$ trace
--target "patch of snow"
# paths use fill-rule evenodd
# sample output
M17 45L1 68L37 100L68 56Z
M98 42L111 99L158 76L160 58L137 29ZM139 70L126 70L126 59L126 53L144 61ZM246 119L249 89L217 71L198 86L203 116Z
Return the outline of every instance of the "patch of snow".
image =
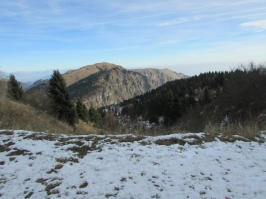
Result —
M160 116L158 122L159 120L159 124L160 123L164 122L164 117L162 116Z
M54 135L55 139L34 139L30 137L36 133L27 131L14 131L13 135L6 134L0 130L0 195L4 198L24 198L28 196L32 199L37 198L95 198L134 198L138 199L155 198L222 198L259 198L264 199L266 195L266 143L236 141L232 143L226 143L218 141L195 145L186 144L183 146L176 144L168 146L156 145L155 141L159 139L182 138L193 136L203 137L205 133L177 134L154 137L150 136L141 141L112 143L106 139L116 140L120 137L125 137L130 135L112 136L103 136L90 135L86 136L62 135ZM68 150L78 141L84 142L84 146L90 145L93 141L102 150L90 150L83 158L78 156L76 151ZM142 141L151 141L149 145L141 145ZM36 135L45 136L52 134L38 133ZM15 155L14 152L26 152L20 155ZM70 160L63 163L57 160Z

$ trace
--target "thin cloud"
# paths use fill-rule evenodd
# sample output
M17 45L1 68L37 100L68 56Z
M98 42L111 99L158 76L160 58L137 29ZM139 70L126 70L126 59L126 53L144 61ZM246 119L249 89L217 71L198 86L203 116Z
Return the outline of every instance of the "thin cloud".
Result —
M17 62L24 62L32 51L41 54L39 62L50 59L50 54L63 57L62 62L67 61L63 55L70 54L80 57L95 53L95 57L100 55L98 59L109 58L111 50L115 60L128 58L138 62L153 62L147 58L153 53L163 56L162 60L166 65L170 59L163 59L166 55L172 56L176 63L181 61L175 58L177 54L182 52L190 54L192 50L199 54L203 51L207 54L206 48L210 48L211 53L213 46L217 46L217 42L234 44L237 39L252 40L244 45L247 50L255 43L254 38L261 36L257 32L266 30L266 0L226 0L215 2L211 0L193 0L189 1L175 0L167 0L163 1L155 0L139 0L127 2L120 0L94 0L90 1L84 0L75 1L61 0L40 1L22 0L14 0L10 1L0 1L0 21L2 21L0 28L1 59L4 65L11 66L11 62L9 54L14 53L19 55L24 52L23 56ZM193 60L198 61L203 57L209 62L208 56L198 56ZM223 46L217 50L217 54L228 50ZM134 58L138 53L143 57L147 55L146 59ZM266 46L265 37L258 42ZM185 58L185 62L191 62L192 59ZM125 52L126 58L120 55ZM244 58L249 56L243 52ZM33 57L37 60L38 56ZM230 54L229 52L223 58Z
M167 21L157 24L157 26L162 27L167 26L171 26L182 23L186 22L189 20L186 18L180 18L177 20Z
M266 20L258 20L260 21L255 21L247 22L240 24L241 26L245 28L250 29L256 32L261 32L265 30L266 30Z

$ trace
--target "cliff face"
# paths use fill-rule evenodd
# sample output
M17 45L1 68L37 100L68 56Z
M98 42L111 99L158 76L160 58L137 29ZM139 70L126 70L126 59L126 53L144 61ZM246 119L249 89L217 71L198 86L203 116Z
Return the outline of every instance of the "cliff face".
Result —
M159 86L159 83L139 73L118 68L114 68L110 70L102 70L96 74L83 79L76 83L69 86L70 93L74 98L81 97L84 103L88 106L92 105L98 107L107 106L113 104L118 103L144 93Z
M137 72L159 83L159 87L160 86L166 83L166 82L178 79L186 78L187 76L181 73L177 73L166 68L167 69L158 69L149 68L145 69L135 69L131 71Z

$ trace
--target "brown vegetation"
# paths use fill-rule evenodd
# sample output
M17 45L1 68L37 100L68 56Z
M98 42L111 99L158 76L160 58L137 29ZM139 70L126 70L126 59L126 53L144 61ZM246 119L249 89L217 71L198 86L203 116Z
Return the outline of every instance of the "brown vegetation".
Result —
M0 129L19 129L36 131L56 133L67 133L65 134L74 133L89 133L81 126L77 125L75 129L67 124L63 122L59 121L55 118L49 115L43 110L38 110L29 105L26 105L22 103L16 102L11 100L6 97L6 85L2 82L0 85L1 92L0 99Z
M3 129L18 129L38 131L47 131L55 133L72 133L73 129L65 123L61 122L41 111L39 111L30 106L15 102L9 100L5 98L1 98L0 101L0 128Z

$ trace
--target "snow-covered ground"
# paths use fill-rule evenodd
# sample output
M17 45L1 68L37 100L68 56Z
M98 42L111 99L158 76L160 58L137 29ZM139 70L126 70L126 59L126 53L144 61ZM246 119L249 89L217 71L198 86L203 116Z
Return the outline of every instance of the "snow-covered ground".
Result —
M211 142L193 145L187 143L183 145L177 144L161 145L155 140L165 140L173 138L193 141L194 137L188 138L191 134L177 134L166 136L139 138L124 136L78 136L56 135L23 131L0 131L0 197L5 198L80 198L129 198L135 199L158 198L165 199L170 198L215 198L219 199L234 198L266 198L266 143L236 141L232 143L221 142L217 139ZM195 135L202 137L203 133Z

